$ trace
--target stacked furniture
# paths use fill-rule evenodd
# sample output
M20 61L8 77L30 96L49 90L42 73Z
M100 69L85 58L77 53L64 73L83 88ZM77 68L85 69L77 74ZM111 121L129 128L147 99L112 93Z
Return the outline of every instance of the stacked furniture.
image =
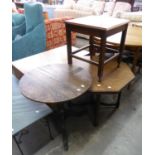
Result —
M37 93L31 97L39 96L37 97L44 99L54 108L54 107L58 109L59 105L59 111L61 115L61 120L57 122L64 126L62 131L64 136L63 138L65 146L67 146L68 136L65 125L65 118L70 114L74 114L75 117L76 111L71 109L70 113L66 114L68 110L66 111L64 107L65 102L58 102L58 100L64 100L64 98L68 98L73 99L77 95L79 95L84 92L88 88L89 84L89 80L92 79L92 84L89 90L88 97L88 101L91 100L90 102L92 106L92 120L94 125L98 125L98 115L100 100L101 95L104 94L109 93L118 95L116 102L108 104L102 103L102 105L114 108L118 108L120 103L120 98L122 90L134 79L134 75L127 64L121 62L120 68L116 69L117 62L111 62L105 66L104 70L105 72L105 76L101 83L98 82L98 77L96 76L97 72L97 67L91 64L75 59L74 64L66 69L67 64L66 46L61 47L57 48L41 53L13 62L12 66L15 74L18 78L23 77L20 81L20 87L23 94L24 90L25 89L29 90L30 87L23 81L31 72L35 79L33 84L33 90L39 87L34 86L37 83L37 85L42 85L45 83L44 87L35 91L30 90L31 93ZM80 53L80 54L89 59L89 56L87 55L88 51L84 51ZM69 108L74 107L74 101L69 103L69 106L65 106ZM42 91L42 95L38 96L42 89L44 89L47 88L47 91ZM83 81L80 82L79 78L86 79L86 83ZM83 111L85 108L84 104L80 103ZM37 82L39 78L44 82ZM74 51L78 48L72 47ZM86 75L90 72L90 77ZM35 72L41 71L39 74ZM49 82L53 80L56 82ZM83 115L79 114L78 116ZM68 85L68 81L70 81ZM57 102L54 101L57 100Z

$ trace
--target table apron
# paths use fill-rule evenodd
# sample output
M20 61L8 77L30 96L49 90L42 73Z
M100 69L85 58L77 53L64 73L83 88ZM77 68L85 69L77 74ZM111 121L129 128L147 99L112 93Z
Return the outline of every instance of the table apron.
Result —
M127 30L128 26L128 24L126 24L121 26L120 26L114 29L108 30L106 34L106 37L108 37L117 33Z
M99 29L87 27L83 26L71 25L66 24L66 31L72 31L87 35L92 36L101 36L102 33L102 35L106 34L106 33L105 29L104 31Z

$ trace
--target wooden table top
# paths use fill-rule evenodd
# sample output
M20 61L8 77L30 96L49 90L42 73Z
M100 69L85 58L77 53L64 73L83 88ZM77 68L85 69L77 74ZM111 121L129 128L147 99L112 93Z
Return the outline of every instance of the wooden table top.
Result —
M66 64L50 64L44 66L38 67L25 74L21 79L19 83L20 88L23 95L32 100L45 103L52 104L59 103L71 100L76 98L83 94L90 88L92 80L90 75L89 72L81 67L73 66Z
M139 46L142 46L142 27L138 26L135 25L131 23L128 27L126 38L125 42L125 46L137 46L135 47ZM120 44L121 33L118 33L112 36L108 37L107 42L109 43L116 44L116 45Z
M116 69L117 63L113 61L105 65L104 72L104 77L103 81L99 83L98 81L97 72L97 67L94 65L75 59L73 59L73 65L82 67L86 70L88 70L91 76L93 81L91 86L90 91L95 92L103 92L101 93L108 92L118 92L124 87L131 81L133 80L135 76L128 65L124 63L121 63L119 68ZM13 71L15 75L19 78L29 71L38 67L50 64L67 64L67 46L63 46L58 48L54 49L35 55L22 59L13 62L12 67L13 65ZM87 51L83 51L77 54L79 54L85 55L89 52ZM78 48L72 47L74 51ZM91 57L87 56L86 56L88 60Z
M65 22L69 24L81 26L86 27L99 29L103 30L107 30L105 31L113 29L119 26L121 26L125 24L128 24L129 20L124 19L120 19L112 17L100 16L89 16L85 17L77 18L65 21Z

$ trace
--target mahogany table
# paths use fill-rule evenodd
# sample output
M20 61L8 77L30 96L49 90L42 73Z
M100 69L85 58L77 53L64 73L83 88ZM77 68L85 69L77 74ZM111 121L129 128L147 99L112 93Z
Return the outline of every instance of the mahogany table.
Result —
M90 88L91 84L91 77L89 72L81 67L75 66L71 66L67 64L48 64L50 65L41 66L34 69L26 73L21 79L19 83L20 88L23 95L28 98L34 101L35 101L48 104L49 106L53 108L53 107L58 106L55 108L58 108L61 113L62 117L62 133L63 137L64 147L67 151L68 147L68 138L67 133L65 127L65 116L64 103L68 101L70 101L82 95Z
M89 17L85 17L73 19L65 21L66 27L67 48L68 56L68 64L72 64L72 57L95 65L98 67L98 81L100 82L102 81L104 64L105 64L115 58L118 57L118 67L119 67L121 59L121 55L124 47L124 43L126 35L126 33L128 25L128 20L115 18L111 17L95 16L87 16ZM113 56L108 59L105 59L106 47L106 38L117 33L119 32L122 32L119 51L113 55ZM76 50L77 51L72 51L71 34L72 31L84 34L90 36L89 45L88 45ZM92 60L87 60L76 55L75 54L89 47L90 55L91 59L94 55L93 46L93 37L100 37L101 39L100 45L99 48L99 60L97 61Z

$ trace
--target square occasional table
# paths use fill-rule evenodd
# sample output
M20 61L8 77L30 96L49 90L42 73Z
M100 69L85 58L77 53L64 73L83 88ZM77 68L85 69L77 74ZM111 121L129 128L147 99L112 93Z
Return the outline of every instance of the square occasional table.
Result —
M124 47L125 40L128 24L129 21L124 19L120 19L111 17L99 16L87 16L89 17L85 17L73 19L65 21L66 27L67 46L68 58L68 64L72 64L72 57L95 65L98 67L98 81L100 82L102 81L104 64L105 64L110 61L117 57L118 57L118 67L119 67L121 59L121 55ZM117 33L119 32L122 32L121 38L120 45L118 52L108 59L105 59L106 47L106 38ZM72 51L71 34L72 31L84 34L90 36L89 41L89 45L83 47L74 51ZM93 37L99 37L102 39L101 40L99 48L99 60L97 61L95 61L92 59L94 55L93 44ZM89 50L91 59L89 60L87 60L76 55L75 54L89 47Z

